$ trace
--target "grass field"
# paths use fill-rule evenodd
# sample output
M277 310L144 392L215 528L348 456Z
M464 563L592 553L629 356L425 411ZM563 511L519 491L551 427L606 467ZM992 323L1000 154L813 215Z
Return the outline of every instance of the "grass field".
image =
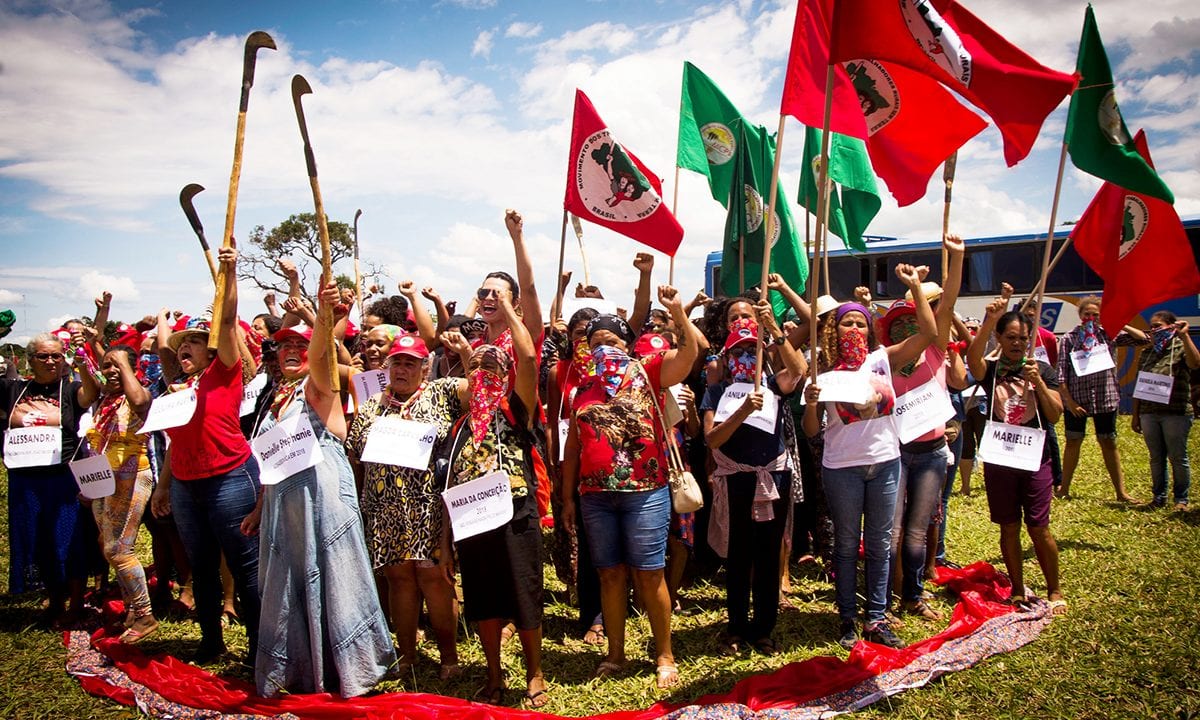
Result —
M1183 513L1115 505L1097 450L1089 438L1073 488L1075 498L1054 503L1051 526L1061 548L1063 584L1071 609L1030 646L880 703L860 714L870 717L921 718L1200 718L1200 510ZM552 591L545 622L544 664L552 698L545 711L576 716L645 706L662 699L680 702L708 693L725 691L741 678L816 655L844 654L835 642L837 622L831 586L806 569L794 569L793 607L782 613L775 638L784 652L769 658L752 653L728 659L718 655L716 639L724 623L722 589L703 583L684 591L685 614L675 617L673 628L683 685L668 694L652 689L652 663L646 653L650 633L644 618L630 619L627 673L604 682L589 680L601 654L573 637L574 613L548 565L546 575ZM32 628L40 598L0 596L0 718L133 718L138 711L86 695L64 671L64 651L59 635ZM988 522L979 474L972 497L955 496L950 507L949 554L961 563L984 559L1000 567L996 530ZM384 683L382 690L406 689L468 697L483 683L483 659L476 639L464 636L459 647L466 674L448 683L437 682L436 651L428 641L422 649L427 658L407 681ZM1125 421L1119 438L1130 491L1143 500L1150 499L1145 447ZM146 650L186 654L198 640L198 630L191 623L165 623ZM517 642L505 648L512 705L524 684ZM912 619L898 633L909 642L937 633L941 625ZM1026 555L1026 581L1040 594L1044 587L1030 548ZM228 660L209 669L250 679L250 668ZM244 633L238 627L226 633L230 646L245 653ZM0 553L0 582L7 583L7 541ZM939 596L935 604L948 611L953 600ZM1191 456L1197 457L1200 447L1193 437Z

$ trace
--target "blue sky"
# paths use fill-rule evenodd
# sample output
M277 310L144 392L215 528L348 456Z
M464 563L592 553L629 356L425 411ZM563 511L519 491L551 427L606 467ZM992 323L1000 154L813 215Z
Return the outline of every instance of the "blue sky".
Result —
M523 211L545 307L554 282L573 89L583 88L616 135L663 178L668 199L674 188L675 134L682 62L689 59L712 77L747 116L774 129L795 0L537 3L488 0L309 3L259 2L138 2L0 0L0 249L0 305L18 312L15 341L47 328L66 316L92 313L91 298L103 288L114 292L114 318L134 319L164 306L196 312L212 299L203 258L176 201L180 187L194 181L209 188L196 201L210 240L222 232L244 38L260 28L274 35L280 51L261 53L249 116L236 236L313 209L288 88L293 73L304 73L315 89L305 104L328 214L348 222L359 207L363 256L384 268L390 284L406 278L437 287L445 297L466 298L487 270L513 267L502 218L508 206ZM1130 128L1146 127L1156 160L1184 216L1200 215L1200 10L1189 0L1144 3L1098 0L1096 14L1119 81L1118 97ZM1014 169L1003 166L996 129L990 127L960 152L953 225L966 236L1045 229L1065 115L1065 103L1048 120L1033 154ZM1048 66L1071 70L1085 4L1055 0L974 0L966 3L975 13ZM684 171L679 182L679 216L687 234L677 260L676 283L689 295L701 286L704 254L719 247L724 216L701 177ZM622 305L631 301L635 244L594 226L584 226L593 280ZM902 210L888 199L870 232L926 240L940 231L940 191ZM1099 182L1069 168L1059 217L1067 221L1081 214ZM801 127L789 119L783 146L783 184L791 196L798 180ZM243 283L243 315L259 311L261 292ZM578 249L570 242L566 266L582 275ZM666 259L660 257L655 280L666 282Z

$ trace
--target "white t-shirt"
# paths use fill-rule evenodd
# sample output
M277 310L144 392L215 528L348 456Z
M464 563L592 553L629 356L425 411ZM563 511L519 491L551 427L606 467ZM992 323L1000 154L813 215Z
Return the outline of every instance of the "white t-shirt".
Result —
M825 402L826 420L824 443L823 466L834 469L861 466L893 460L900 457L899 439L895 429L893 415L895 403L895 392L892 385L890 367L886 348L880 347L868 355L862 366L856 372L862 376L862 383L875 389L874 400L864 405L857 405L847 402ZM817 376L817 385L821 387L821 375Z

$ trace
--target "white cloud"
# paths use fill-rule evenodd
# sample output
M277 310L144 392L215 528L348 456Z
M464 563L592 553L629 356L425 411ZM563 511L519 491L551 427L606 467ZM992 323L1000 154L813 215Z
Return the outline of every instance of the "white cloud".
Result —
M107 274L92 270L83 274L78 281L76 297L81 300L93 299L98 297L104 292L110 292L115 297L120 297L127 301L138 301L141 294L136 283L129 276L118 276Z
M541 23L534 23L517 21L510 24L505 31L505 37L513 38L528 39L536 37L541 34L543 27Z
M440 2L451 5L460 7L471 10L479 10L488 9L496 6L498 0L440 0Z
M7 306L21 302L23 300L23 296L19 293L4 289L0 289L0 305Z
M472 46L471 55L473 57L481 56L485 58L489 57L494 44L494 37L496 30L489 30L481 31L476 38Z

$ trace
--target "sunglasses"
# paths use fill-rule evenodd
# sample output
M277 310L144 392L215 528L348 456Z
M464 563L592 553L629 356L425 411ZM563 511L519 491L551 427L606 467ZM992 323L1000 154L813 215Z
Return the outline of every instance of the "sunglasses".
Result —
M487 299L496 295L496 291L494 289L484 288L479 288L476 293L478 299L481 300Z
M36 353L32 356L38 360L43 362L50 361L61 361L66 357L61 353Z

